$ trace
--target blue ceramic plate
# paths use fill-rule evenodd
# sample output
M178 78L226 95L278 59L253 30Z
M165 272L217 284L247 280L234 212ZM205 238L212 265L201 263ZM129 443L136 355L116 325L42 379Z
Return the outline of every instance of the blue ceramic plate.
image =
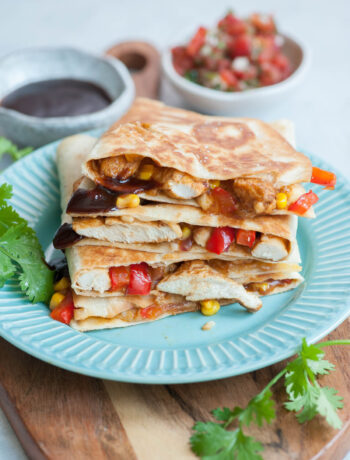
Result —
M255 370L272 364L292 355L299 345L302 337L306 337L309 342L317 341L326 335L344 320L350 313L350 188L345 179L338 173L338 183L335 191L324 191L317 187L320 200L316 207L318 217L314 220L300 219L298 237L303 263L303 274L307 282L291 292L264 298L264 307L256 314L250 314L237 304L223 308L215 317L216 326L209 331L202 331L201 326L208 320L199 313L189 313L146 324L120 329L80 333L50 318L48 308L42 304L31 304L23 296L16 281L8 282L0 292L0 334L17 347L42 360L75 372L113 380L144 383L171 383L196 382L232 376ZM54 233L60 222L59 187L54 159L57 142L40 149L8 169L0 178L0 182L12 183L14 190L12 203L18 211L36 230L44 248L48 250ZM316 158L312 158L313 164L333 171L331 166L322 163Z

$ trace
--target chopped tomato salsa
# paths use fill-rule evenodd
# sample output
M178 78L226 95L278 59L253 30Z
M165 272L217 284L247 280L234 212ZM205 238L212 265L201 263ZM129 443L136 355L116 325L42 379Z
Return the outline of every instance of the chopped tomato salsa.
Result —
M50 316L53 319L57 321L61 322L65 324L69 324L73 317L74 311L74 306L73 299L71 291L69 291L62 301L59 304L55 309L51 311Z
M293 203L289 205L288 210L296 213L297 214L302 215L306 213L309 208L318 201L318 197L314 192L310 191L301 196Z
M209 29L200 26L187 45L179 46L172 49L172 56L174 68L180 75L193 82L209 88L225 91L240 91L263 86L273 85L286 79L292 72L291 62L282 50L283 39L278 33L273 16L255 13L245 19L239 18L230 11L226 16L219 21L216 26Z

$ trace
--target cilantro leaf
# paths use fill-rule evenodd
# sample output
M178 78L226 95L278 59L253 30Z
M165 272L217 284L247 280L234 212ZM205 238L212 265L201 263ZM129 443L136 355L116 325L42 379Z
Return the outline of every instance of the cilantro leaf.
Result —
M29 227L25 219L21 218L18 214L11 206L7 205L6 200L10 198L12 189L8 184L3 184L0 188L0 287L19 270L20 287L32 302L47 301L52 289L53 273L46 265L44 261L44 255L40 244L33 229Z
M262 457L257 453L263 449L262 445L253 438L245 435L241 429L237 429L233 431L229 431L225 429L219 424L212 422L199 422L194 425L193 429L198 432L194 433L190 440L192 451L203 460L229 460L233 459L242 460L262 460Z
M228 409L230 408L224 407L223 409L219 408L213 409L212 413L217 420L225 422L231 422L238 416L243 412L243 409L237 406L232 410Z
M22 149L18 149L18 147L13 143L9 140L4 137L0 137L0 158L5 154L7 154L11 156L14 161L18 160L23 157L32 152L33 148L31 147L26 147Z
M5 282L9 279L15 274L16 270L16 269L11 260L7 255L3 254L0 251L0 288L4 286Z
M232 431L227 431L219 424L212 422L197 422L192 429L197 432L190 437L190 442L193 452L204 460L228 460L233 458L233 450L236 442L238 430Z
M304 394L298 396L293 400L285 403L286 409L292 411L297 412L301 411L297 416L298 422L302 423L313 418L317 413L317 403L319 396L319 387L312 386L309 382L307 390Z
M343 398L337 395L337 391L333 388L325 387L321 387L319 397L317 403L317 411L326 418L327 423L333 427L338 429L342 427L342 423L336 412L336 410L343 407Z
M269 390L264 390L255 397L250 400L246 408L242 412L239 418L241 422L248 426L253 420L260 428L263 424L264 420L269 424L275 417L274 402L271 398L273 393Z
M6 200L11 198L12 194L12 187L10 184L4 183L0 186L0 206L6 204Z

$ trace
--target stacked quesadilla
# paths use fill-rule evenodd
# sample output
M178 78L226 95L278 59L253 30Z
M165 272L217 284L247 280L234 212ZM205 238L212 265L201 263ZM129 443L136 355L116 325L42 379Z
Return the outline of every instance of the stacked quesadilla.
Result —
M302 282L299 250L296 239L297 216L314 217L312 206L317 200L316 195L303 189L301 183L317 179L309 159L294 149L293 126L288 122L280 122L269 125L258 120L209 117L179 109L171 108L155 101L139 98L128 113L98 140L86 135L73 136L64 140L57 149L57 162L61 187L62 225L54 239L54 247L65 250L73 295L63 292L66 298L52 311L52 316L59 320L58 309L69 304L72 313L65 317L73 328L83 331L132 325L184 312L200 310L207 315L213 314L223 305L237 302L250 311L258 311L262 306L261 296L283 292L294 288ZM334 187L335 180L326 184L327 188Z

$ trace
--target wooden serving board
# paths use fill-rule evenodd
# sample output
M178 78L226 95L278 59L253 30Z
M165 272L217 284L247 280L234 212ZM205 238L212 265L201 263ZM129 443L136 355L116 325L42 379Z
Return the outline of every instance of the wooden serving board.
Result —
M27 454L30 459L70 459L183 460L196 458L190 450L188 442L194 421L211 419L210 410L218 406L244 405L267 384L270 379L284 366L285 362L245 375L206 383L175 385L142 385L104 381L72 373L42 362L20 351L1 339L0 344L0 403ZM349 348L338 346L326 350L327 358L336 365L336 371L320 379L321 384L335 387L344 398L345 408L339 413L344 427L338 431L330 428L320 416L303 425L299 425L294 415L283 409L285 394L282 384L277 384L274 391L277 409L277 419L272 425L250 430L265 446L264 458L270 460L308 460L312 459L341 460L350 448L350 401ZM350 336L350 319L337 328L327 339L338 339Z

